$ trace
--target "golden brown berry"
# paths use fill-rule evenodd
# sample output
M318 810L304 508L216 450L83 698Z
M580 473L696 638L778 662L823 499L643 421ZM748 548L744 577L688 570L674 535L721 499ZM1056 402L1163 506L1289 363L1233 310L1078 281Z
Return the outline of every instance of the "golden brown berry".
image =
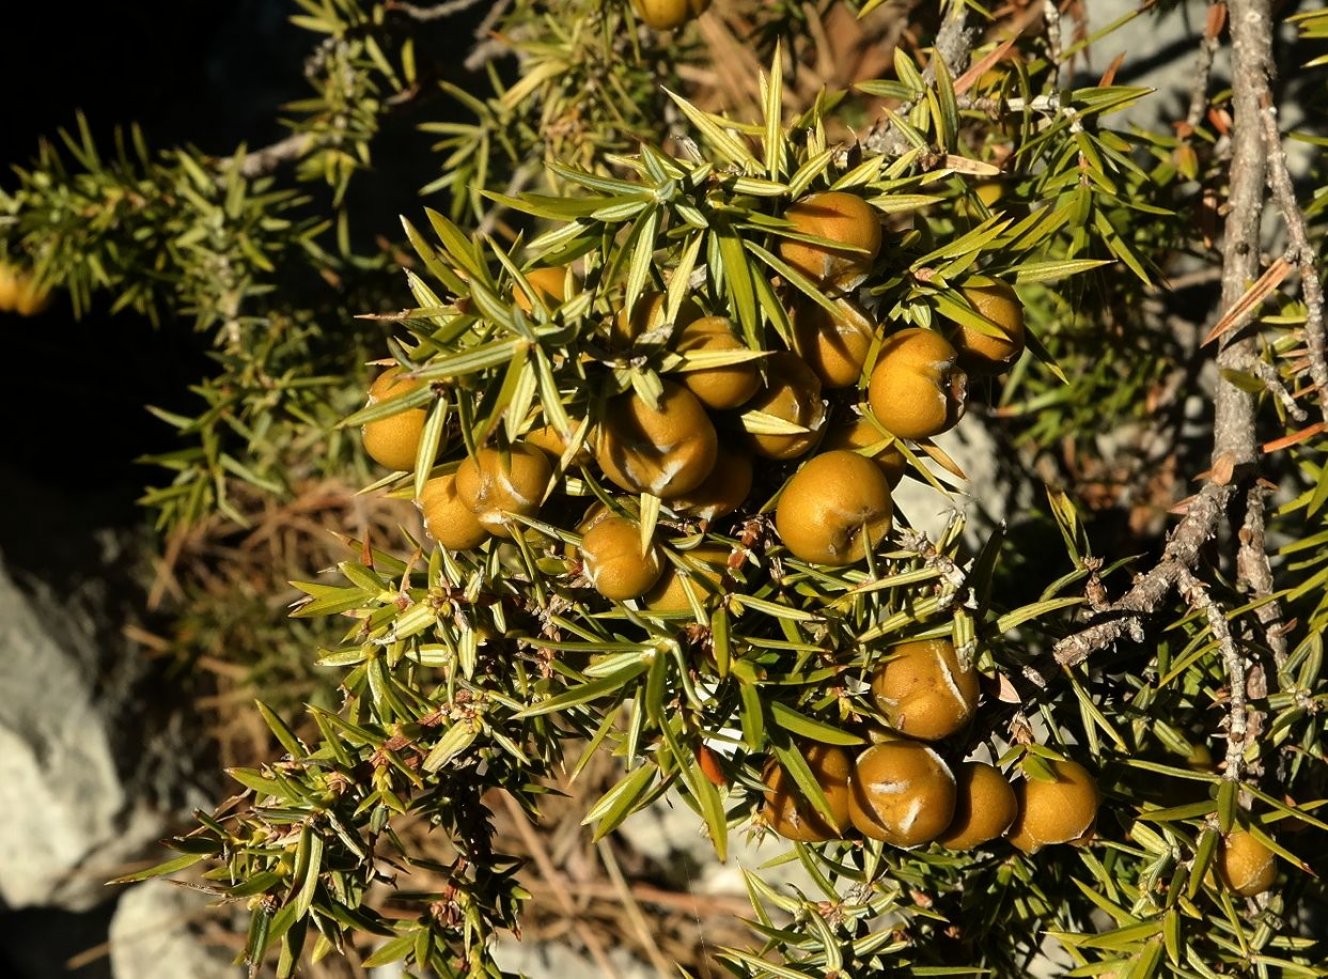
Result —
M448 550L466 550L477 546L489 537L489 533L457 493L454 475L444 475L427 480L416 503L422 512L427 532L441 545Z
M766 786L763 816L767 824L780 835L791 840L806 842L819 842L843 838L849 826L849 780L852 764L848 753L842 748L821 744L813 744L803 749L803 755L814 778L824 794L833 818L828 820L800 792L794 780L772 756L763 769L763 780Z
M784 217L792 223L795 231L838 243L839 247L786 239L779 241L779 253L789 265L819 284L850 286L867 274L879 253L883 241L879 214L864 199L854 194L835 191L813 194L798 201L786 210Z
M831 428L822 444L822 451L868 449L879 446L873 454L866 456L877 464L886 476L888 484L892 490L899 483L907 467L907 461L897 441L884 433L866 417L858 417L853 422Z
M532 289L538 294L546 306L552 309L562 304L568 298L567 289L567 281L568 269L564 266L536 268L526 271L524 275ZM532 313L534 306L524 287L516 285L513 292L513 302L527 314ZM576 289L577 279L573 274L573 288Z
M930 747L916 742L901 740L873 745L858 756L850 781L849 805L851 822L865 835L904 848L920 846L937 838L952 823L956 799L956 785L954 776L939 755Z
M456 474L456 487L459 497L476 515L479 521L490 533L504 538L512 536L512 523L509 514L531 517L537 515L553 472L547 455L542 450L523 443L513 443L506 454L495 448L483 448L462 463Z
M803 465L783 489L776 511L776 527L782 541L797 558L808 562L843 567L863 559L869 547L877 547L891 529L893 508L889 484L880 468L870 460L845 449L819 454Z
M935 332L919 328L908 328L892 335L885 340L871 375L868 396L870 407L877 420L895 436L912 439L928 438L952 428L963 414L966 395L966 375L957 366L957 352L946 339Z
M964 727L972 716L980 692L977 672L960 661L952 642L948 639L938 638L904 643L889 650L889 657L876 668L872 682L872 691L877 705L891 727L903 734L925 740L937 740L947 737Z
M586 575L593 587L605 597L619 602L640 597L654 586L664 571L660 554L653 542L643 551L641 544L641 528L637 523L609 513L596 521L583 538L581 550Z
M666 324L665 317L666 296L662 293L652 292L640 296L629 314L625 308L620 310L610 323L610 340L615 347L627 347L648 333L663 330ZM684 299L672 324L672 333L676 336L689 324L703 315L701 309L690 299Z
M568 440L552 423L526 433L523 437L525 441L542 449L551 457L551 461L556 465L568 447ZM570 461L572 465L589 465L593 459L590 447L593 443L593 432L581 441L579 448ZM581 423L579 419L570 419L574 434Z
M665 379L658 407L653 407L633 391L626 393L610 401L597 441L596 458L605 475L623 490L636 494L649 492L663 499L674 499L695 489L712 473L718 453L718 438L712 422L697 398L681 386Z
M751 439L754 449L759 455L778 460L788 460L803 455L812 448L825 421L825 405L822 399L820 381L803 360L788 352L777 352L765 361L767 383L745 407L747 411L761 412L778 420L803 427L807 432L788 433L752 432Z
M40 283L32 271L14 266L0 259L0 312L15 312L22 316L28 317L37 315L49 307L52 297L49 287Z
M981 762L964 762L955 769L956 787L956 806L952 823L936 841L951 850L968 850L1002 836L1011 825L1018 812L1017 802L1013 788L999 770L992 766Z
M583 538L597 523L615 512L599 500L590 505L575 528L575 532ZM581 550L578 545L570 542L564 542L563 553L570 561L581 562Z
M735 408L750 399L761 386L756 361L749 361L688 371L677 375L677 379L705 405L712 409ZM722 354L748 351L747 346L734 335L731 322L726 317L710 316L694 320L681 329L674 348L679 354Z
M1241 829L1235 829L1226 835L1217 854L1216 867L1223 884L1232 891L1243 896L1252 896L1265 892L1273 885L1277 873L1274 852L1249 832Z
M997 203L1005 196L1006 190L1004 182L997 178L989 178L977 182L973 187L973 195L990 211L994 211ZM957 203L956 210L959 215L975 220L980 220L988 215L968 197L963 197Z
M999 179L987 179L978 182L974 187L974 191L977 198L990 208L1005 196L1006 191L1005 184Z
M688 516L707 521L713 521L734 512L748 499L753 483L754 470L752 458L744 452L726 451L716 463L711 473L697 488L669 502L673 509Z
M50 307L52 300L52 295L49 288L38 284L34 276L21 285L16 299L15 310L20 316L29 317L38 315Z
M970 373L997 374L1010 370L1024 349L1026 334L1022 304L1012 288L1002 281L996 280L990 285L965 287L962 292L977 312L1001 330L1001 336L990 336L966 324L956 324L952 337L962 367Z
M600 501L596 500L588 507L576 528L576 532L584 537L595 525L615 512Z
M673 30L703 13L710 6L711 0L632 0L632 7L647 25L657 30Z
M393 470L410 470L414 468L420 440L427 416L425 409L411 408L361 426L365 452L380 465ZM419 388L424 382L417 379L400 379L401 367L394 366L381 373L371 384L368 401L370 405L404 395Z
M5 261L0 261L0 312L12 312L15 308L18 281L16 268Z
M727 545L703 543L682 554L691 582L690 588L703 605L711 589L719 587L725 573L731 550ZM689 612L692 608L683 576L672 562L666 560L663 573L657 583L642 599L644 605L654 612Z
M1020 812L1008 832L1010 842L1025 853L1035 853L1044 846L1072 842L1093 831L1100 799L1095 779L1087 769L1073 761L1045 761L1057 778L1053 782L1026 776L1014 786Z
M794 311L793 320L796 344L802 357L816 374L825 388L834 389L856 385L859 381L876 332L876 326L861 310L846 300L836 300L838 313L832 316L822 305L809 301L800 302Z

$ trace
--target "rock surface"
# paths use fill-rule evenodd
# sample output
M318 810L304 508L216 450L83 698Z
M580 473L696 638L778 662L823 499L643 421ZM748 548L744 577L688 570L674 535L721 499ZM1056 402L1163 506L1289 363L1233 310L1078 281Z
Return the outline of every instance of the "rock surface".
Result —
M208 912L209 897L202 893L173 885L165 881L153 880L133 886L122 896L110 925L110 955L114 979L241 979L246 969L231 962L231 957L225 950L202 943L196 925Z
M494 948L495 962L504 970L536 979L568 979L574 977L585 979L603 975L602 970L588 957L561 944L550 942L518 942L514 940L501 940ZM651 967L638 961L621 947L608 951L608 959L619 979L659 979L659 974Z
M162 816L125 781L121 735L127 705L98 685L100 656L97 624L85 609L61 600L43 585L24 592L0 563L0 687L6 694L0 701L0 901L12 909L42 904L80 911L108 898L104 883L124 861L137 857L148 843L165 831Z
M948 497L929 484L911 474L901 481L892 494L898 513L905 517L912 528L925 534L934 542L941 537L952 519L961 513L965 519L965 541L973 548L979 546L996 524L1021 511L1020 503L1030 491L1027 486L1011 487L999 464L1001 449L980 410L973 410L953 429L934 440L968 477L965 483L948 474L935 462L920 455L925 465L946 485L958 486L953 495Z

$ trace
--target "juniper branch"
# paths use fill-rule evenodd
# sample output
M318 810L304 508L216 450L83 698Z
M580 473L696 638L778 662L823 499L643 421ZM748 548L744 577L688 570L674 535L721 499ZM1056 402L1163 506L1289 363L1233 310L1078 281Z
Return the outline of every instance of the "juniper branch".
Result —
M1266 544L1265 509L1268 492L1264 487L1257 485L1247 494L1245 519L1238 535L1237 580L1245 584L1253 598L1265 601L1254 611L1263 628L1266 642L1272 654L1274 669L1280 673L1286 662L1288 653L1286 638L1284 632L1284 618L1280 602L1272 599L1274 584Z
M445 18L465 11L479 4L483 0L450 0L429 6L419 5L398 0L390 0L386 9L398 11L417 21L426 22Z
M1084 629L1059 641L1053 649L1052 660L1061 667L1073 667L1128 634L1141 639L1144 619L1158 610L1176 586L1198 566L1202 545L1217 533L1227 506L1237 488L1235 481L1246 482L1256 459L1253 397L1232 383L1220 378L1215 393L1214 434L1211 474L1199 493L1191 500L1180 523L1168 541L1159 564L1136 579L1129 591ZM1234 69L1232 151L1229 175L1229 208L1223 240L1221 312L1238 304L1258 270L1260 220L1264 205L1262 194L1266 173L1263 127L1264 107L1270 98L1271 18L1268 0L1231 0L1230 9ZM1255 359L1254 338L1229 331L1221 339L1216 361L1220 369L1235 370ZM1031 667L1026 673L1034 682L1045 683L1046 671Z
M1197 127L1202 120L1208 105L1208 88L1215 55L1220 46L1220 38L1221 26L1226 17L1220 12L1225 9L1220 3L1210 0L1207 20L1204 33L1201 39L1191 87L1190 100L1185 123L1192 128Z
M962 1L951 4L938 31L934 47L937 56L953 77L962 74L979 33L967 25L967 7ZM876 124L861 141L862 148L869 153L896 156L907 150L907 143L892 121L884 125ZM929 86L935 82L935 57L923 70L923 82ZM917 103L916 99L899 107L895 114L897 118L906 116Z
M1253 356L1241 361L1237 368L1252 375L1262 382L1268 393L1278 400L1290 417L1299 422L1305 422L1308 417L1307 413L1297 402L1282 380L1276 368L1258 356Z
M1058 91L1065 87L1065 67L1062 56L1062 37L1061 14L1059 7L1059 0L1044 0L1042 8L1048 46L1048 57L1056 72L1056 87Z
M1305 334L1309 357L1310 375L1316 389L1321 412L1328 420L1328 358L1325 354L1325 301L1318 263L1319 257L1309 240L1305 219L1297 201L1277 120L1277 108L1268 101L1261 106L1262 131L1267 153L1267 180L1274 200L1283 217L1290 245L1288 257L1293 257L1300 272L1302 293L1307 307Z
M1224 610L1201 581L1189 569L1181 569L1177 582L1179 593L1191 607L1205 616L1211 635L1218 644L1227 676L1229 690L1227 734L1228 740L1224 778L1239 780L1244 767L1244 756L1248 741L1249 719L1246 688L1247 674L1245 658L1233 635Z

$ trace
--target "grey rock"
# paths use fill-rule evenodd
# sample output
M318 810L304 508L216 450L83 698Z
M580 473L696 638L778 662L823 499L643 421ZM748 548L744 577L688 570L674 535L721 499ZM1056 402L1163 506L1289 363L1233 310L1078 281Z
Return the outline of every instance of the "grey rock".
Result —
M1016 485L1010 482L1013 475L1008 468L1002 469L1000 462L1004 450L994 436L980 410L972 410L950 431L936 438L935 444L945 451L966 475L968 480L961 482L945 473L933 462L925 462L946 483L958 486L949 496L924 481L910 476L901 481L892 494L897 511L912 528L925 534L933 541L938 540L953 519L961 515L965 521L964 540L969 549L976 551L997 524L1027 510L1031 502L1032 484L1025 478Z
M590 957L563 944L552 942L520 942L513 939L498 940L493 950L495 962L505 971L517 973L531 979L566 979L571 976L595 979L605 974ZM608 951L608 959L618 979L660 979L655 969L637 960L625 948L617 947Z
M815 883L797 860L774 867L764 865L788 851L791 844L768 832L763 839L745 829L730 830L728 837L728 857L725 863L719 863L701 820L692 809L670 792L650 806L626 819L616 832L635 850L648 857L670 873L672 885L694 893L748 895L743 870L759 870L762 878L776 888L792 887L805 894L816 893Z
M400 961L373 968L367 971L371 979L405 979L406 974L404 964Z
M197 925L209 912L206 907L211 899L205 894L158 880L132 886L121 898L110 925L110 953L113 979L240 979L245 973L244 967L232 964L230 954L223 949L205 944L200 938Z
M669 792L646 808L627 818L616 832L637 852L661 865L669 865L684 857L693 865L715 860L713 849L702 831L702 822L695 812L677 798L674 792Z
M1128 130L1132 126L1170 134L1173 122L1186 117L1198 69L1199 40L1205 29L1208 4L1192 2L1159 6L1127 22L1092 46L1092 63L1076 62L1075 86L1094 85L1103 70L1119 53L1127 54L1114 83L1152 88L1151 94L1125 110L1105 117L1108 128ZM1093 35L1141 8L1137 0L1096 0L1084 6L1087 32ZM1298 94L1312 76L1289 78L1287 96L1282 101L1284 129L1302 124L1306 118L1305 106L1310 104ZM1214 57L1207 91L1210 97L1230 85L1231 71L1230 46L1225 37ZM1298 177L1306 173L1314 158L1314 146L1303 141L1285 140L1291 172ZM1282 45L1289 45L1298 37L1295 25L1283 18L1276 23Z
M1093 46L1091 66L1077 61L1076 85L1094 85L1103 70L1118 54L1126 53L1115 83L1152 88L1154 92L1122 112L1106 116L1106 124L1113 129L1127 129L1132 125L1171 133L1170 121L1185 118L1190 97L1189 88L1195 75L1199 44L1205 26L1206 4L1180 4L1168 9L1157 9L1133 18ZM1140 7L1131 0L1099 0L1086 6L1087 30L1094 34ZM1222 87L1221 79L1229 78L1229 52L1224 44L1214 60L1210 94Z
M45 585L22 589L0 563L0 740L0 899L7 907L54 906L84 911L111 896L103 884L127 861L139 857L147 845L166 831L163 816L126 778L121 757L131 706L99 667L104 650L99 624L86 603L58 599Z

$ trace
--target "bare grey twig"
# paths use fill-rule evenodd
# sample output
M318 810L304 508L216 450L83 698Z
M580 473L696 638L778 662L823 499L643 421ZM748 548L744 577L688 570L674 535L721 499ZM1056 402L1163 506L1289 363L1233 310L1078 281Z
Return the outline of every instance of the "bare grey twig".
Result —
M1003 98L999 97L976 97L965 94L957 97L957 104L962 108L969 108L991 113L1000 113L1008 111L1033 111L1052 116L1063 109L1059 93L1054 92L1046 95L1039 95L1029 99L1018 97ZM1066 107L1064 111L1074 111Z
M464 65L468 71L477 71L490 62L506 56L512 53L512 46L505 41L497 39L490 39L477 44L465 60Z
M240 166L240 174L247 179L255 179L272 173L284 165L295 162L323 147L334 145L345 137L333 127L326 132L318 131L295 132L271 144L246 154ZM388 112L408 102L418 94L418 87L408 87L394 93L382 101ZM230 164L228 159L219 162L223 170Z
M1208 87L1215 56L1220 44L1220 28L1224 17L1219 13L1221 6L1219 0L1209 0L1209 13L1204 32L1200 42L1195 70L1191 86L1190 100L1185 122L1192 128L1197 127L1202 120L1208 105Z
M950 4L937 35L934 47L936 54L952 76L960 76L967 65L972 48L978 37L978 32L967 26L967 6L961 0ZM908 143L890 120L884 124L878 123L862 138L861 145L868 153L896 156L908 149ZM934 83L936 59L932 59L923 71L923 81L929 86ZM906 116L918 102L914 100L899 107L895 114L898 119Z
M1278 400L1291 418L1299 422L1307 420L1308 414L1297 402L1282 380L1276 368L1260 357L1253 356L1239 362L1237 369L1252 375L1260 380L1269 394Z
M477 71L489 62L510 53L512 49L511 45L504 41L490 36L495 26L510 5L510 0L497 0L474 33L478 43L464 61L464 67L469 71Z
M1072 667L1125 636L1142 637L1143 618L1158 610L1173 588L1191 580L1203 545L1215 535L1238 482L1249 480L1246 470L1257 460L1253 397L1226 380L1219 380L1215 395L1214 440L1210 477L1190 503L1156 567L1138 576L1129 591L1086 628L1057 642L1051 657L1060 667ZM1258 277L1260 220L1262 216L1265 157L1262 116L1268 99L1271 62L1271 17L1267 0L1230 0L1234 73L1229 206L1222 246L1222 313L1241 302L1249 283ZM1219 369L1237 370L1255 358L1254 339L1230 331L1222 336L1217 358ZM1033 665L1024 672L1031 681L1045 686L1048 671Z
M1266 102L1261 111L1262 131L1267 153L1267 179L1270 190L1285 223L1289 242L1288 257L1293 257L1300 272L1302 293L1307 309L1305 331L1311 379L1316 389L1321 413L1328 419L1328 358L1325 353L1325 302L1318 264L1319 256L1310 242L1303 214L1297 201L1278 124L1276 107Z
M1233 62L1231 156L1229 171L1228 213L1222 242L1223 270L1221 306L1224 313L1242 300L1250 283L1259 278L1260 226L1264 205L1264 188L1267 158L1262 131L1263 107L1270 98L1269 81L1271 70L1271 19L1268 0L1233 0L1229 3ZM1256 457L1253 397L1233 384L1220 379L1215 396L1213 464L1226 456L1234 466L1252 463ZM1219 340L1218 368L1234 369L1256 355L1255 338L1230 331Z
M1280 673L1287 660L1288 651L1281 603L1272 599L1274 584L1266 544L1265 511L1268 492L1263 486L1255 485L1247 496L1245 520L1238 534L1239 546L1237 557L1237 580L1245 584L1253 598L1265 600L1254 612L1263 627L1265 639L1271 652L1275 670Z
M1055 68L1057 92L1065 87L1066 66L1062 55L1062 26L1058 0L1043 0L1043 13L1048 45L1049 60Z
M970 27L967 22L967 7L961 0L952 5L937 33L935 50L951 75L956 77L963 73L980 32ZM924 68L923 75L925 81L930 85L935 79L935 62L931 62Z
M1179 592L1191 607L1205 616L1211 634L1219 646L1228 680L1229 693L1227 734L1228 742L1224 775L1227 779L1238 780L1242 774L1249 730L1249 710L1246 690L1247 674L1245 658L1233 635L1224 610L1212 597L1205 584L1187 569L1181 569L1177 583Z
M395 0L391 0L387 5L387 9L399 11L417 21L427 22L444 18L464 11L479 4L483 0L450 0L429 6L421 5Z
M1077 109L1072 105L1063 103L1059 92L1054 92L1047 95L1040 95L1030 99L1018 97L1007 98L995 97L973 97L963 94L956 99L960 108L970 108L985 112L991 115L1000 116L1010 112L1035 112L1047 118L1042 121L1045 123L1059 115L1069 120L1070 132L1075 133L1083 131L1083 121Z
M246 155L241 163L240 174L247 179L255 179L274 171L284 164L298 160L309 152L317 142L313 133L299 131L267 146Z
M1099 615L1093 616L1097 621L1080 631L1059 641L1052 650L1055 664L1062 667L1072 667L1085 661L1094 652L1114 643L1127 635L1141 640L1143 620L1158 610L1178 580L1182 571L1196 565L1202 547L1214 533L1223 509L1232 492L1231 486L1210 480L1191 502L1185 515L1166 545L1161 561L1153 568L1137 577L1129 591ZM1037 674L1030 673L1028 679L1045 686L1046 673L1039 669Z

